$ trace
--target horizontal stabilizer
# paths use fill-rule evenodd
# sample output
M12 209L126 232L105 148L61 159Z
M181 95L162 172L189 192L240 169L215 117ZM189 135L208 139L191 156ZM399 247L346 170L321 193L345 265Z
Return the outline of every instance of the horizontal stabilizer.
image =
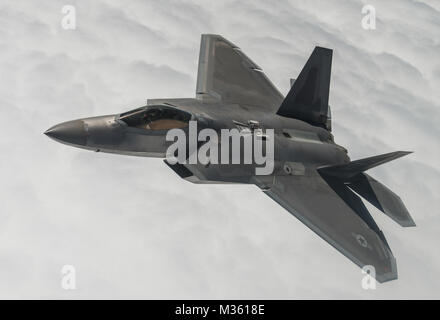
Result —
M350 188L388 216L400 225L404 227L416 226L409 213L399 196L385 186L368 175L364 171L411 153L412 152L398 151L394 152L353 161L349 163L340 165L319 168L318 170L325 180L327 176L338 180L342 183L344 183Z
M403 227L412 227L416 225L402 201L401 198L388 188L370 176L364 173L357 175L352 182L348 183L348 186L357 193L396 222Z
M401 151L397 151L391 153L375 156L353 161L347 164L338 165L320 168L318 172L333 176L334 176L347 182L352 178L362 172L385 163L397 159L413 152Z

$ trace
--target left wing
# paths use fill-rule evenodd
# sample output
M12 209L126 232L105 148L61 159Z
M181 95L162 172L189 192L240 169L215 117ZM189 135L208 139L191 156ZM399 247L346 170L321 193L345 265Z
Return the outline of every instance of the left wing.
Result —
M382 282L397 279L397 269L395 259L383 235L358 196L343 183L332 177L322 176L314 170L303 176L276 176L272 188L264 192L312 230L360 267L370 265L375 267L377 281Z
M212 35L207 34L202 35L198 70L197 89L196 93L199 99L216 99L226 103L250 105L264 107L270 110L276 110L283 101L283 97L258 66L251 60L236 46L219 35Z

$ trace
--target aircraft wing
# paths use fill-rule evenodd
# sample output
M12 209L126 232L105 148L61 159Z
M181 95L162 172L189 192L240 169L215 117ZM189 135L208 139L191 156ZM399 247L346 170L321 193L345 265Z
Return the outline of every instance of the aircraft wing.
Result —
M359 197L354 193L342 182L330 176L321 175L315 170L303 176L290 175L286 176L276 176L272 186L269 190L264 192L326 241L360 267L370 265L375 267L377 281L382 282L397 279L397 271L396 262L383 234L379 229Z
M258 66L251 60L236 46L219 35L206 35L202 35L198 70L197 89L196 93L199 99L215 99L227 103L264 107L270 110L277 110L283 100L283 96L270 81Z

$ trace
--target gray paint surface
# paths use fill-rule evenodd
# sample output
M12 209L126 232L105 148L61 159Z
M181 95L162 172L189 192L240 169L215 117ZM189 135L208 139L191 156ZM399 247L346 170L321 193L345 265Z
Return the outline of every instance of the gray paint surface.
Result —
M170 142L164 140L168 130L154 130L149 127L157 121L197 121L198 130L206 128L215 129L220 137L220 130L236 128L238 122L245 126L252 122L262 129L274 129L274 170L270 175L258 176L255 171L256 163L248 164L175 164L170 166L181 177L191 182L203 184L222 183L241 183L256 184L273 199L348 258L361 267L374 266L376 279L380 282L397 279L397 271L395 259L382 232L378 227L362 202L345 184L366 170L406 154L399 152L350 162L346 149L336 144L333 139L330 120L327 116L332 50L324 48L315 48L285 100L257 65L253 62L235 45L218 35L202 35L197 84L197 99L170 99L150 100L147 106L117 115L82 119L59 124L47 130L45 134L60 142L96 151L122 154L164 158ZM391 216L402 216L412 223L402 224L407 227L414 224L401 200L400 206L388 207L387 214ZM376 202L386 204L395 194L376 187L375 192L379 194ZM365 194L363 185L357 185L358 194ZM194 151L186 150L186 157Z

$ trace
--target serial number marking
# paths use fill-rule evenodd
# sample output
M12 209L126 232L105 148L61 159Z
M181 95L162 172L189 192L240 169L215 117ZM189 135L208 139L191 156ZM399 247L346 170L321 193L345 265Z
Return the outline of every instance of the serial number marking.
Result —
M264 305L235 305L229 304L231 305L220 305L219 313L221 314L230 315L264 315Z

